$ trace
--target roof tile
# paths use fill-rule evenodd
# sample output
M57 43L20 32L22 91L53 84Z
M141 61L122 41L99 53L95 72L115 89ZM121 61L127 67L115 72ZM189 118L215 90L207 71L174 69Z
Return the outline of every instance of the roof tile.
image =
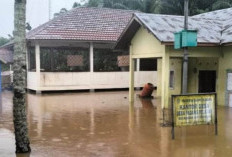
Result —
M82 7L80 8L76 8L36 28L31 31L27 34L27 39L67 39L71 40L73 39L77 40L106 41L116 41L128 23L132 16L135 11L127 10L114 9L102 8L90 8Z

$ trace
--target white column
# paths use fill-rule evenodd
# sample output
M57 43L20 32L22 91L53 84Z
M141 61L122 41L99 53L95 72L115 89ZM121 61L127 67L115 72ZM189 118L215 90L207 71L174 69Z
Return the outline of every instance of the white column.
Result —
M140 59L137 59L137 63L136 70L138 73L140 70Z
M40 65L40 46L37 42L35 45L35 49L36 63L36 70L37 84L37 88L36 93L40 93L42 91L39 90L40 86L40 68L41 70Z
M140 59L138 59L140 58L136 59L136 71L137 75L135 76L140 76L139 71L140 73ZM140 82L139 78L141 77L137 77L136 80L137 84L139 81ZM140 90L140 88L138 84L137 85L136 88L136 90Z
M159 59L161 58L157 59L157 77L158 75L157 80L157 94L156 94L159 98L161 96L161 92L162 78L162 60L164 59Z
M94 47L92 41L90 44L90 50L89 48L90 54L90 67L91 79L94 79L93 75L94 69ZM94 89L90 89L90 92L94 92ZM93 82L92 80L91 82Z
M90 72L92 73L94 70L94 51L93 53L94 49L93 51L94 46L93 48L93 43L90 43Z
M169 102L169 74L170 70L169 65L169 54L166 52L165 52L162 58L162 75L161 90L161 105L162 109L167 108L168 108Z
M134 59L132 57L133 53L133 49L131 45L130 48L130 75L129 90L129 101L132 102L134 101Z

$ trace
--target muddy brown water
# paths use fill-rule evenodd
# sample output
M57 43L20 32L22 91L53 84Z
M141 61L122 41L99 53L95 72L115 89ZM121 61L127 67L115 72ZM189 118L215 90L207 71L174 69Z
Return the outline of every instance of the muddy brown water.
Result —
M153 101L136 99L134 104L128 104L128 91L118 92L77 93L50 94L38 95L28 94L28 105L27 109L29 133L32 151L30 155L16 155L19 157L48 157L67 157L71 156L78 157L167 157L227 157L232 156L232 109L225 107L219 107L218 112L219 126L218 124L219 136L214 136L214 126L196 126L192 127L176 128L176 140L171 140L171 127L161 127L162 120L162 113L160 107L160 99L153 99ZM12 115L12 92L2 92L2 103L0 106L0 157L15 157L15 145Z

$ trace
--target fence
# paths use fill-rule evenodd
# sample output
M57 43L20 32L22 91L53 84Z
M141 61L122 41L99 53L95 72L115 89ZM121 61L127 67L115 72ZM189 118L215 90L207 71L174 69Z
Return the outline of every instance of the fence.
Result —
M6 72L2 72L2 76L1 74L2 80L2 89L12 89L13 83L13 72L12 71L8 71Z

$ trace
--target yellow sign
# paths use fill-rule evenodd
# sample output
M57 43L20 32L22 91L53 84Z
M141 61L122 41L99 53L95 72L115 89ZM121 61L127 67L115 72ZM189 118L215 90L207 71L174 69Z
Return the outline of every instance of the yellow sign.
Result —
M174 118L174 125L176 126L180 126L199 125L210 124L214 124L215 120L215 94L209 94L205 95L203 94L201 95L189 95L173 96L173 105L174 112L173 110Z

